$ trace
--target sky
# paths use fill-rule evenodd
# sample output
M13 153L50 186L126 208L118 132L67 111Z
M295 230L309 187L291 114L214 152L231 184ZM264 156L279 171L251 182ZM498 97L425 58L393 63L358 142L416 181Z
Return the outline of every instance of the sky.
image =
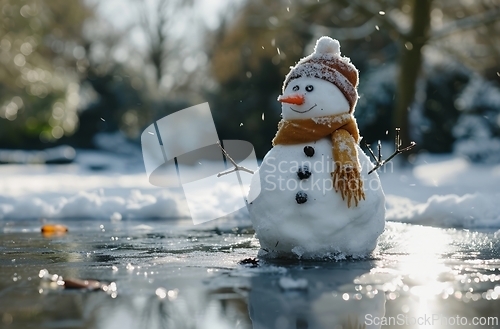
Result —
M116 62L124 63L126 62L134 68L141 68L141 56L147 55L150 44L148 35L139 23L140 18L138 9L141 1L147 4L150 11L150 18L153 25L158 17L156 10L158 2L162 0L84 0L94 8L101 19L99 25L89 21L86 27L86 33L90 39L104 37L105 41L111 35L118 37L111 53L106 51L106 46L96 43L93 52L95 58L100 60L111 54ZM174 60L169 62L170 66L166 67L161 84L163 90L170 90L174 83L173 74L181 64L184 70L191 72L198 67L203 66L206 60L205 45L206 31L216 29L221 19L242 5L245 0L192 0L194 4L194 10L180 11L174 15L173 25L168 27L168 45L173 49L182 49L183 53L181 57L185 59L180 62ZM153 79L155 70L149 70L145 73ZM102 29L108 29L108 33L102 34ZM143 54L138 57L131 54Z
M100 22L89 21L85 28L87 37L94 40L102 40L104 44L97 42L94 45L92 54L96 60L101 61L107 56L111 55L117 63L127 63L130 67L138 69L142 67L142 58L149 52L150 36L140 24L139 10L142 1L147 5L150 17L148 18L153 26L158 18L157 11L158 2L163 0L83 0L96 10ZM169 61L170 65L166 67L161 83L163 91L170 90L174 83L174 75L180 64L184 70L191 72L198 67L203 66L206 60L205 47L206 32L217 28L221 19L242 5L245 0L191 0L195 3L193 9L180 10L169 18L172 22L172 26L168 25L168 46L177 50L181 49L182 53L178 61L174 60ZM149 78L154 78L155 70L149 67L145 73ZM115 43L110 53L107 48L110 36ZM107 30L104 34L103 29Z
M117 31L122 31L138 20L137 13L137 7L133 4L134 0L87 0L88 4L95 5L100 16L110 23ZM203 24L210 29L214 29L218 26L222 10L228 7L229 5L240 4L243 0L213 0L207 1L195 0L199 17L203 20ZM145 44L141 39L140 33L133 32L130 36L132 42L142 48ZM151 15L155 15L153 11L158 0L143 0L148 4L152 11ZM179 21L180 26L188 20L180 16ZM187 17L191 19L194 17Z

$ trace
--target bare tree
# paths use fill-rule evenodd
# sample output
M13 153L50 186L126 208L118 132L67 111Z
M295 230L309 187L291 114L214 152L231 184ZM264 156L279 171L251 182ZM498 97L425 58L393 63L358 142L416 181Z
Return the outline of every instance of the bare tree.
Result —
M147 57L149 61L153 66L155 70L155 79L158 87L160 85L168 59L175 54L179 50L179 46L174 46L174 40L177 45L180 39L175 39L172 34L172 30L178 27L179 19L178 15L182 10L193 6L195 0L156 0L153 9L146 0L135 0L139 11L140 25L147 37L148 43Z
M396 102L393 114L393 124L401 129L401 138L403 142L407 143L411 140L409 134L409 112L415 96L417 81L421 72L423 60L422 49L425 45L430 44L439 48L444 48L441 44L442 40L454 34L473 29L490 26L499 21L500 17L500 9L497 4L486 7L476 3L479 12L453 20L438 29L431 29L431 12L435 4L443 5L446 1L432 0L411 0L407 2L411 7L409 27L403 25L397 20L386 14L396 9L400 12L400 2L388 0L367 1L353 0L332 0L328 3L338 7L339 3L351 12L354 12L365 19L358 26L350 27L338 27L324 26L302 22L303 27L307 26L311 29L334 35L339 39L346 39L351 40L362 39L382 28L397 36L399 51L398 63L399 69L397 83ZM308 11L312 12L320 10L325 4L324 2L309 6ZM457 3L452 1L453 10L456 11ZM454 55L459 58L464 56L455 51ZM453 53L453 49L447 47L445 51Z
M429 39L430 21L430 17L432 0L412 0L412 24L409 33L403 34L403 38L399 45L400 49L399 66L398 87L396 97L396 106L393 113L393 124L397 127L401 128L401 139L406 142L410 141L409 113L410 107L413 102L416 90L417 81L422 65L422 49Z

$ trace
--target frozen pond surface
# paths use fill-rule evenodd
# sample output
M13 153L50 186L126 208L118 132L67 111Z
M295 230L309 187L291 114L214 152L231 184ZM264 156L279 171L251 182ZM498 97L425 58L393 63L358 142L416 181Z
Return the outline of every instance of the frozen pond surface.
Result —
M372 259L323 262L261 261L256 268L239 264L243 259L255 257L259 248L252 231L242 228L229 231L201 230L189 223L172 223L155 221L106 223L102 228L97 220L82 222L66 221L70 233L62 236L47 238L39 234L39 222L0 222L0 319L2 328L307 328L380 328L379 321L393 321L386 328L418 328L424 326L436 328L451 328L457 321L470 324L470 328L497 328L500 314L500 232L434 228L389 222ZM116 294L101 291L63 290L44 282L37 276L42 268L67 278L92 279L116 283Z

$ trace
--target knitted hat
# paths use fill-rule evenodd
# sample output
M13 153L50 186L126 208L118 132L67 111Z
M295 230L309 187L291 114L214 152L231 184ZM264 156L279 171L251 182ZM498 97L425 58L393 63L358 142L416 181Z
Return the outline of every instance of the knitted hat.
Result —
M312 54L301 59L291 70L286 77L283 86L283 92L291 80L301 77L310 77L319 78L330 82L339 88L347 100L350 106L349 114L353 112L358 98L357 88L358 84L358 71L348 57L342 57L340 54L340 43L336 40L329 37L323 36L317 42Z

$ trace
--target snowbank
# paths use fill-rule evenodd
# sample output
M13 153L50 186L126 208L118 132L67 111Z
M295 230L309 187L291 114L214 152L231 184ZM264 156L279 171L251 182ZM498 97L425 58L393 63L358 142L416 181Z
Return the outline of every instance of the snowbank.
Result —
M149 183L140 159L132 160L130 156L122 158L107 154L87 153L79 151L75 164L50 166L38 165L0 165L0 220L37 219L95 219L104 220L170 218L190 218L189 208L182 188L168 189L154 187ZM488 228L500 228L500 165L477 165L457 157L420 155L413 167L403 169L387 167L379 172L387 200L387 220L442 227ZM248 225L247 211L228 216L234 221L223 219L207 224L213 226ZM216 203L206 202L207 213L216 213L220 206Z
M421 155L413 168L380 174L386 196L386 220L441 227L474 228L500 228L500 166L473 164L462 158L454 157L450 155Z
M150 184L142 163L142 155L137 159L130 156L119 156L104 152L79 151L76 163L66 165L0 165L0 220L18 220L91 219L117 221L129 219L190 219L191 215L183 188L159 188ZM232 213L208 224L199 226L202 228L217 227L222 229L239 225L250 225L247 210ZM201 205L208 219L221 217L222 201L229 204L237 202L226 194L225 198L205 195L200 191L206 202Z
M495 228L500 227L500 194L493 194L475 193L462 196L454 195L432 196L424 203L415 202L407 198L391 195L388 196L386 201L387 213L386 219L392 221L397 221L416 224L442 227L485 228Z
M38 195L29 197L0 197L0 219L38 219L42 218L51 219L63 218L68 219L101 219L120 220L124 218L181 218L190 216L184 207L180 196L167 191L160 191L145 193L134 189L130 190L126 196L113 194L107 195L104 189L95 191L82 191L73 195L63 196Z

